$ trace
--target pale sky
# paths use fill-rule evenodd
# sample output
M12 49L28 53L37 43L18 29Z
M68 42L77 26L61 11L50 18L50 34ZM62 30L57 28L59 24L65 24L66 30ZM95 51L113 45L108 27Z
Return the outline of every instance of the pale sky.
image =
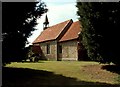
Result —
M76 0L68 0L70 1L66 0L68 1L62 0L43 0L43 2L45 2L47 6L48 10L47 14L49 22L49 26L51 26L57 24L61 22L63 22L67 20L72 19L73 21L77 21L78 20L78 16L76 15L77 9L75 5L76 5ZM28 40L30 43L31 44L40 34L42 30L43 32L43 23L45 19L46 14L43 14L40 19L39 18L37 22L40 23L34 28L38 29L32 32L33 33L28 39Z

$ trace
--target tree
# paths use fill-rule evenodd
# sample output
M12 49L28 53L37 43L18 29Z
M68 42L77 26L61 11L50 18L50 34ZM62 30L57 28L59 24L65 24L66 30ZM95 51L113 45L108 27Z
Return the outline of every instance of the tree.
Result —
M84 45L87 50L88 55L91 59L92 60L103 62L112 62L116 64L120 64L120 59L119 51L118 51L120 46L119 43L118 38L119 40L119 33L120 25L119 27L120 21L120 2L107 3L103 2L92 3L88 2L87 3L83 2L77 2L76 8L77 7L78 9L77 14L79 17L80 22L81 20L82 26L82 31L81 36L80 34L82 44Z
M3 2L2 5L2 36L3 39L2 44L2 60L3 64L8 63L12 61L20 61L25 58L26 52L25 46L28 42L27 43L27 38L33 33L30 33L36 29L34 28L37 24L37 18L40 18L46 11L47 13L47 9L46 6L44 2L38 2L40 3L36 2Z

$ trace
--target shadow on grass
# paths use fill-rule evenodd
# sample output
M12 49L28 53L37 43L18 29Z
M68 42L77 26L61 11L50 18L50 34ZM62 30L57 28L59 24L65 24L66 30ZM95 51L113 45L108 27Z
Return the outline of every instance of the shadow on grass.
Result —
M114 65L105 65L101 67L103 68L101 69L104 69L111 72L119 74L118 78L116 79L120 84L120 66Z
M111 72L115 73L120 74L120 66L114 65L105 65L101 67L103 68L101 69L104 69Z
M3 77L2 83L3 81L3 86L1 87L39 87L52 86L56 86L54 87L59 86L70 86L81 85L78 87L119 87L118 85L114 85L103 83L93 82L77 81L77 79L75 78L66 77L62 75L55 74L52 72L45 71L41 70L37 70L25 68L13 68L3 67L2 71L3 75L2 77Z

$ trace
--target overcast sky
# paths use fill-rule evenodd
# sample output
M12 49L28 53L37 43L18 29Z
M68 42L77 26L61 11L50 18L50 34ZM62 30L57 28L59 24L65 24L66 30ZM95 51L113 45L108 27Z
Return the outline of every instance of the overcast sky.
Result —
M63 22L70 19L73 19L73 21L77 21L78 20L78 16L76 14L77 9L75 5L76 5L76 0L68 0L70 1L66 0L68 1L62 0L42 0L46 3L48 10L47 14L48 18L49 22L49 26L51 26L57 24L61 22ZM28 40L30 43L31 44L40 34L42 30L43 32L43 23L45 19L45 16L46 14L43 14L39 20L38 18L38 23L39 23L35 28L38 30L35 30L30 38L28 38Z

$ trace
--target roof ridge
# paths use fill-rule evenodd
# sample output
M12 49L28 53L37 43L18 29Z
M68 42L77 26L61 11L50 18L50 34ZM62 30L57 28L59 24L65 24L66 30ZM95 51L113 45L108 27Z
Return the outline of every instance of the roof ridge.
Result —
M70 19L62 22L60 22L48 27L49 28L57 25L71 20L73 19Z
M81 30L80 25L81 27L80 21L75 21L75 23L74 21L68 30L59 41L60 42L71 40L77 39L78 37L78 33L82 31Z
M70 19L63 22L59 23L57 23L57 24L47 28L48 29L43 30L38 37L34 40L33 45L35 43L44 42L45 41L58 39L58 41L61 37L61 36L65 34L65 33L68 29L68 27L70 27L73 22L73 21L74 20ZM58 28L58 26L59 26L59 27ZM49 34L48 35L48 33L49 33Z
M71 19L64 22L67 22L66 24L58 35L58 36L56 36L56 40L57 39L69 23L72 21L73 24L73 20ZM68 22L67 21L68 21Z

